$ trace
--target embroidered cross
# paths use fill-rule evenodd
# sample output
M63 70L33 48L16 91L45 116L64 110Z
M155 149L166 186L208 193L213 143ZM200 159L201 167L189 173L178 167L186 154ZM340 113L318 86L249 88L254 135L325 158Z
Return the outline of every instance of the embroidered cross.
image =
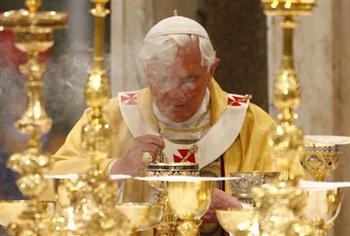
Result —
M137 95L136 93L126 93L122 95L121 96L121 102L125 104L126 105L136 105L137 103L137 99L136 101Z
M192 163L196 163L195 153L198 151L198 146L196 145L194 145L190 148L192 149L179 149L177 150L180 155L181 156L179 156L175 154L173 156L175 162L185 162L187 161Z
M241 96L229 95L227 99L228 105L231 106L242 106L242 102L244 104L248 104L247 103L250 98L250 95Z

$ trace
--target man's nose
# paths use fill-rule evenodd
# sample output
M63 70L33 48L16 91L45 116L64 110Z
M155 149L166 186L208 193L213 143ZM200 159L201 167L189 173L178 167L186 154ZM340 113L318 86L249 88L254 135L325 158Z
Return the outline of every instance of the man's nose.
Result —
M186 97L185 96L185 91L180 88L182 87L177 87L177 88L170 91L169 90L168 97L174 101L178 101L181 102L185 101Z

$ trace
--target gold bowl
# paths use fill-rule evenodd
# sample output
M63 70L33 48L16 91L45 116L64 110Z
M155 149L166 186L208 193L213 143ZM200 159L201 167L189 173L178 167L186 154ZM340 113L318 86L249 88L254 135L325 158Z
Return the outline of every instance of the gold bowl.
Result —
M141 231L149 229L155 227L161 221L163 214L163 208L162 206L158 204L144 203L126 203L122 204L116 205L116 209L126 216L129 221L131 225L132 231Z
M29 202L22 200L24 201L0 201L0 225L4 226L6 227L9 223L14 222L18 222L19 218L18 217L27 207L27 203Z
M341 204L341 198L342 194L340 189L335 188L335 189L305 189L306 195L306 205L303 211L305 218L312 221L319 219L323 220L325 223L332 224L336 217L339 212Z
M20 221L20 215L25 212L29 210L30 205L30 201L26 200L7 201L0 200L0 225L4 226L5 227L10 223L15 223ZM41 202L44 209L46 209L48 216L51 217L53 216L55 209L55 204L52 202Z
M167 182L167 189L168 201L171 208L173 212L180 220L177 229L180 235L187 236L198 235L199 227L201 224L201 217L205 214L209 207L211 201L213 188L214 188L215 184L213 181L191 181L175 182L169 181L171 182Z
M274 180L279 176L279 172L239 172L237 173L231 173L230 176L235 178L231 180L229 180L230 187L232 192L232 196L236 198L244 204L253 205L254 205L253 195L252 190L253 187L257 187L262 185L266 183L270 183Z
M239 232L246 231L250 229L254 223L254 216L256 212L256 209L252 208L249 209L245 208L231 208L233 209L221 210L216 210L216 213L219 224L224 228L224 230L232 234L235 234Z

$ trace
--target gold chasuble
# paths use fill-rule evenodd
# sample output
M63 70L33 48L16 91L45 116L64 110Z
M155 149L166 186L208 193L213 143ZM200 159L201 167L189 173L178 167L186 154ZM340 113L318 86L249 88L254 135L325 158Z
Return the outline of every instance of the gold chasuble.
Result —
M222 156L218 156L214 161L205 166L201 170L201 175L218 176L229 176L230 173L239 172L264 171L277 171L274 161L271 156L268 144L268 132L273 129L275 124L273 119L269 115L256 105L249 103L239 134ZM86 123L87 115L90 111L86 110L83 116L74 127L69 134L64 144L55 154L56 162L51 174L57 174L80 173L85 172L89 167L89 162L81 156L80 141L80 137L82 125ZM106 118L112 129L112 148L111 159L106 160L102 163L102 167L107 171L110 163L115 160L126 154L133 139L132 134L123 118L118 102L118 98L112 98L104 107ZM210 125L213 127L224 113L227 106L228 94L221 89L214 79L212 79L209 87L210 95ZM154 130L159 132L158 121L153 113L152 100L149 87L141 90L137 94L137 98L132 96L123 99L129 99L127 102L133 103L137 99L138 108L146 124ZM126 183L124 194L124 201L147 201L150 193L150 187L140 182L131 180ZM303 169L296 159L292 169L293 174L303 175ZM210 144L214 146L220 144L223 140L215 139L215 136ZM226 186L219 186L224 190L230 193L230 187L226 182ZM207 235L217 235L217 233L208 233Z

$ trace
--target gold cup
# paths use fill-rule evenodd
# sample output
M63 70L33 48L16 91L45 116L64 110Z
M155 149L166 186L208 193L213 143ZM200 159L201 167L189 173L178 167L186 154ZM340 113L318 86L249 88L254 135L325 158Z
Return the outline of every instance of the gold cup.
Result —
M169 204L174 213L180 220L177 229L178 233L183 236L191 236L198 235L199 229L200 224L201 226L201 218L205 213L208 209L211 201L213 188L214 188L214 182L210 181L193 181L191 182L168 182L167 185L168 198Z
M8 200L5 201L1 200L0 203L0 225L4 226L5 227L9 224L14 222L18 222L20 221L22 216L27 214L28 211L30 211L31 202L27 200L18 200L12 201ZM41 203L41 207L45 209L49 218L53 216L55 209L55 204L52 202L39 202Z
M256 205L254 203L252 189L254 187L258 187L266 183L270 183L274 180L279 176L279 172L240 172L236 173L231 173L230 176L235 178L229 181L232 196L236 198L244 204L245 205L252 206Z
M19 218L18 218L21 213L27 208L28 204L27 203L29 202L22 200L24 201L0 201L0 225L4 226L5 228L9 223L14 222L18 222Z
M255 218L256 210L257 209L237 208L231 208L233 209L221 210L216 210L216 213L219 224L224 228L224 230L228 232L237 236L250 235L257 235L255 234L254 233L254 228L258 230L258 221L256 217Z
M340 210L341 206L341 198L342 194L340 189L305 189L306 195L306 205L303 210L303 214L305 218L314 229L315 232L319 232L315 235L325 236L328 235L330 229L332 228L334 220L335 220Z
M162 220L160 224L158 225L156 230L158 235L175 235L177 226L177 218L173 213L168 203L166 185L165 181L149 181L150 185L157 190L157 202L164 207L164 212ZM194 163L187 162L173 163L175 162L168 163L159 162L155 163L147 164L147 176L199 176L199 169L198 164Z
M307 141L306 140L304 147L305 152L301 160L301 163L305 170L311 177L311 179L314 179L318 181L324 181L327 175L329 175L331 171L335 170L337 166L338 161L341 155L341 150L340 145L333 144L333 145L329 144L325 144Z
M141 231L145 230L150 229L158 225L162 218L163 214L163 208L160 204L142 203L125 203L116 206L117 210L126 216L130 223L131 227L132 234L136 233L136 231Z

